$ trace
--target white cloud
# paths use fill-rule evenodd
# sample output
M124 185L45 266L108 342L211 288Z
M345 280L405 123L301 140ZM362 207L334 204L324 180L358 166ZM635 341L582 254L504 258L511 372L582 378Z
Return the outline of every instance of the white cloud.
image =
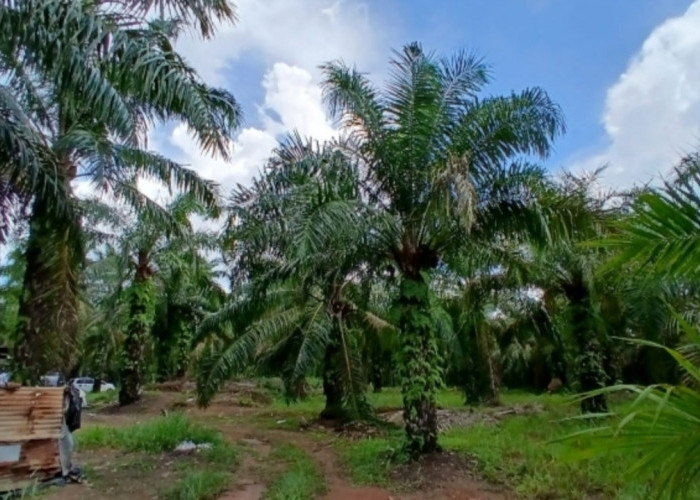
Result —
M236 73L236 63L243 57L251 57L262 62L267 69L261 83L265 93L263 103L258 103L259 127L248 127L241 130L235 139L233 157L230 162L203 156L195 143L187 134L184 126L177 126L169 141L184 153L183 160L204 177L220 182L226 196L237 183L246 184L264 164L281 135L294 130L319 140L329 139L335 133L322 105L318 64L340 58L370 72L384 66L388 46L377 36L388 31L372 25L366 4L361 1L350 0L240 0L236 3L239 23L220 27L215 38L206 42L190 37L182 38L177 47L209 83L229 87L234 94L241 80ZM247 83L259 75L245 75Z
M344 58L349 62L358 63L364 68L384 59L385 53L377 50L381 42L377 37L388 31L370 23L367 4L358 1L326 0L238 0L236 4L239 21L234 25L227 25L220 27L214 39L206 42L192 37L184 37L177 47L208 81L220 85L226 85L225 70L245 53L250 52L264 60L268 66L277 62L284 62L314 72L318 65L329 60Z
M260 126L241 128L234 140L232 158L228 161L204 155L183 124L176 126L169 136L162 137L163 128L149 136L149 147L189 166L203 177L219 182L226 197L237 183L247 184L263 165L282 135L293 130L319 140L329 139L335 132L325 113L318 78L318 65L326 61L341 58L369 70L387 54L380 49L377 34L387 32L371 26L366 3L353 0L241 0L236 2L239 23L221 26L213 40L206 41L185 35L178 43L178 49L199 72L208 83L228 87L236 94L235 84L228 79L235 71L235 62L243 56L261 59L267 69L264 75L246 74L244 84L262 86L265 99L257 107ZM138 185L141 192L162 204L171 199L167 188L154 180L140 179ZM94 186L87 182L79 182L75 187L78 197L94 196Z
M320 91L308 70L282 63L276 63L264 76L262 85L265 90L265 100L258 110L262 124L261 128L248 127L241 130L235 141L231 160L227 161L202 155L198 146L188 133L184 124L175 128L170 138L171 144L179 148L184 155L183 161L205 178L212 179L220 183L226 196L237 183L247 184L263 165L273 149L277 146L280 135L292 130L298 130L302 136L311 136L319 140L328 139L335 133L325 114Z
M322 93L319 86L313 81L312 76L306 69L277 62L266 75L263 81L263 86L266 92L263 111L272 110L278 114L281 121L276 123L270 115L266 115L264 121L266 128L277 133L284 133L293 129L299 130L303 134L308 134L319 140L329 139L334 133L333 128L329 125L322 102Z
M602 180L613 187L624 187L659 179L685 154L700 146L700 0L696 0L683 15L669 19L654 29L616 83L608 89L603 119L603 124L610 143L606 150L574 165L574 170L595 168L603 164L609 164Z

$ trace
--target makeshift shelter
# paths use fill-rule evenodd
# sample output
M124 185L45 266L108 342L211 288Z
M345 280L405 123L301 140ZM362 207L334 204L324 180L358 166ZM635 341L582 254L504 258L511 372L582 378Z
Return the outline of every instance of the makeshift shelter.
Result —
M62 420L63 388L35 387L0 388L0 492L19 489L30 485L34 482L49 479L57 475L61 470L59 459L59 437Z

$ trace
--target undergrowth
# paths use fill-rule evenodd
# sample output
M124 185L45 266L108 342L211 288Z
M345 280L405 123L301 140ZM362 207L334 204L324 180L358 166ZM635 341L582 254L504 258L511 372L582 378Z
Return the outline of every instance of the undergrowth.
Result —
M526 415L508 416L500 420L486 419L468 427L456 427L441 434L439 440L444 449L458 452L472 458L478 464L473 472L488 482L499 485L523 498L552 498L581 499L594 497L630 500L648 497L647 482L623 474L635 457L604 458L584 461L572 461L575 452L586 447L590 438L583 436L561 443L551 444L552 440L586 428L589 424L581 420L571 420L567 418L577 413L577 407L565 404L567 398L560 396L541 396L516 392L503 394L502 400L505 405L540 405L544 411ZM397 428L386 437L351 441L341 441L336 448L354 484L390 486L392 468L401 461L400 451L404 432ZM487 411L482 408L475 408L476 412Z
M281 463L284 470L270 486L265 498L269 500L309 500L315 498L325 491L324 477L316 462L301 449L293 445L285 444L275 448L271 454L270 458Z
M230 474L221 471L211 470L196 470L187 473L181 478L170 488L164 491L163 497L167 500L212 500L216 498L226 489L230 479Z
M98 408L110 405L116 403L118 400L118 390L110 390L112 391L90 392L86 394L86 395L89 406L90 407Z
M179 413L167 416L121 428L99 426L89 427L81 430L76 436L78 445L85 449L106 447L128 451L138 451L150 453L158 453L172 451L179 443L189 440L197 444L208 443L219 446L223 441L218 432L195 423Z
M161 497L170 500L208 500L216 498L226 489L232 478L232 472L238 461L238 451L223 439L218 431L200 425L179 414L167 416L121 428L99 426L82 429L76 436L79 447L85 449L112 448L135 454L145 454L140 456L136 455L136 460L130 463L130 467L150 469L154 467L153 463L143 457L173 452L177 445L185 441L191 441L197 444L207 444L211 446L194 454L182 454L171 464L180 477L175 483L161 492Z

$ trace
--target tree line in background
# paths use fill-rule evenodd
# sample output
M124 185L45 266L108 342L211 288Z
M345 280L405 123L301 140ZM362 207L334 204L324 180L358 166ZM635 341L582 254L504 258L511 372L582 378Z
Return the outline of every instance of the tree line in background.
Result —
M227 158L241 110L230 92L209 87L172 46L185 29L210 38L217 23L235 21L233 6L223 0L71 2L36 0L0 3L0 239L11 251L0 271L0 341L11 347L17 376L31 384L50 369L118 380L120 404L136 402L144 383L195 376L200 404L207 405L227 379L236 376L281 376L289 400L304 397L306 378L320 376L326 401L323 417L348 420L374 418L365 391L398 384L403 394L407 451L414 455L438 450L435 392L443 385L462 387L466 404L496 404L502 387L544 391L552 379L580 394L583 413L607 413L606 393L622 384L665 384L671 406L686 396L686 413L697 420L697 338L691 325L698 324L697 271L700 260L700 154L688 155L662 187L603 193L596 175L549 174L540 164L565 129L562 112L543 89L531 88L502 97L484 94L492 72L481 59L465 51L441 58L413 43L393 54L387 84L377 88L364 74L337 61L323 65L323 96L340 129L339 138L323 144L291 132L249 186L239 186L222 201L218 186L178 163L147 149L146 137L151 126L176 120L186 124L205 152ZM166 207L139 192L138 179L156 179L173 191ZM76 182L89 182L97 195L85 200L74 193ZM218 233L202 229L206 218L225 224ZM675 347L691 343L670 356L657 346ZM686 428L677 425L674 437L683 439Z

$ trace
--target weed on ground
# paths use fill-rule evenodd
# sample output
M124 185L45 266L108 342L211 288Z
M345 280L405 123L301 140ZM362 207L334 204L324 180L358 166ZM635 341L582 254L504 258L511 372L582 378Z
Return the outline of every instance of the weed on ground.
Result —
M158 470L160 474L172 474L177 478L174 483L161 489L160 497L171 500L204 500L216 498L230 484L233 472L238 462L238 450L224 440L219 432L195 422L181 414L172 414L129 426L116 428L103 426L87 427L76 435L79 449L97 452L110 449L126 453L113 464L111 471L97 472L90 474L95 481L110 481L115 472L145 478ZM178 453L174 451L179 444L188 441L205 447L188 453Z
M311 500L324 492L326 488L323 475L317 464L301 448L286 444L276 447L270 455L270 459L282 463L282 471L278 478L271 484L265 498L269 500Z
M230 475L225 472L210 470L195 470L186 474L176 482L174 486L165 490L162 496L167 500L211 500L216 498L226 489L230 479Z

